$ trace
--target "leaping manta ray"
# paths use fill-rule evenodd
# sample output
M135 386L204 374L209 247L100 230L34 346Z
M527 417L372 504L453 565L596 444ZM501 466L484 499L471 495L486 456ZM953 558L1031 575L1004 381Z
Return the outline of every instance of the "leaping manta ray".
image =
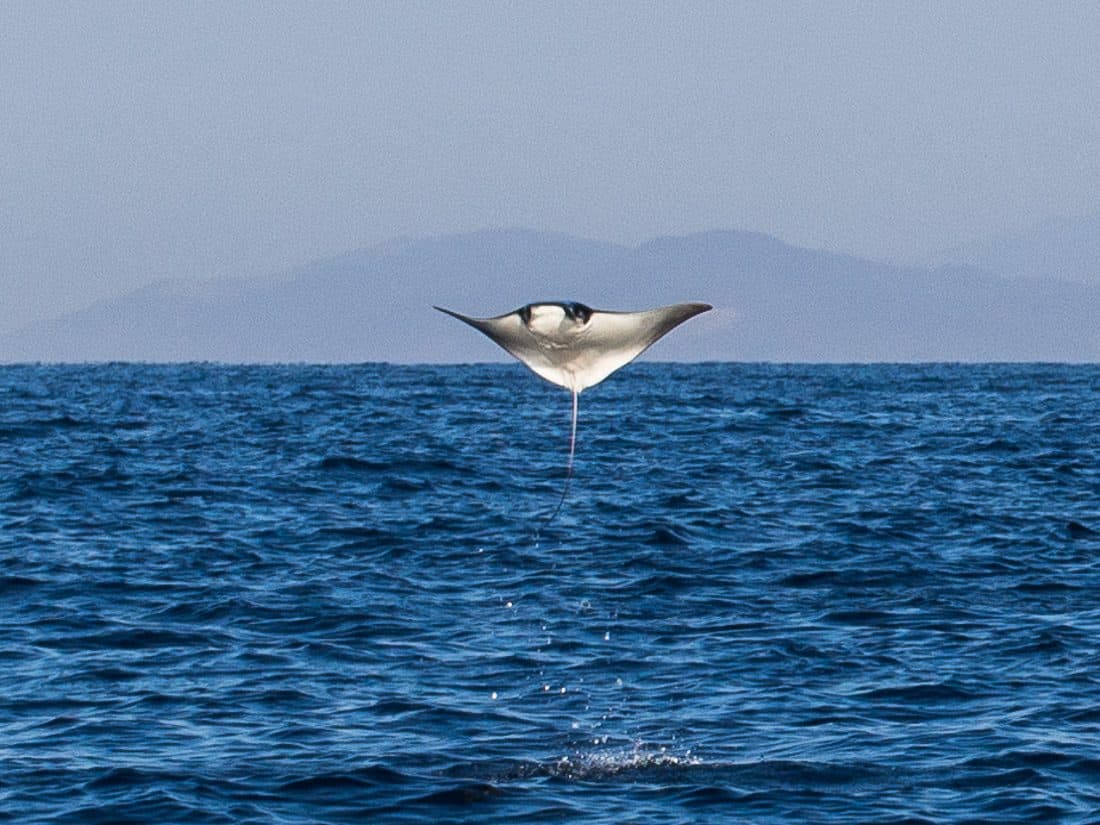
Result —
M712 309L710 304L695 302L681 303L639 312L620 312L597 310L576 302L531 303L510 313L487 319L472 318L438 306L434 308L460 320L483 333L543 379L572 391L572 418L569 456L565 482L557 506L542 526L548 525L558 514L566 497L572 473L575 450L579 394L585 389L594 386L634 359L664 335L693 316Z

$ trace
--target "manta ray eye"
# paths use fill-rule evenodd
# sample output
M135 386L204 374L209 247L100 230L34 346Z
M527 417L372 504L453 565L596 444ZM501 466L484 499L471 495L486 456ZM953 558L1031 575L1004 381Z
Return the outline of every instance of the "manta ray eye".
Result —
M569 316L583 324L588 323L592 314L592 310L585 305L578 303L573 303L569 305Z
M522 321L525 325L529 325L531 318L531 305L525 305L517 311Z

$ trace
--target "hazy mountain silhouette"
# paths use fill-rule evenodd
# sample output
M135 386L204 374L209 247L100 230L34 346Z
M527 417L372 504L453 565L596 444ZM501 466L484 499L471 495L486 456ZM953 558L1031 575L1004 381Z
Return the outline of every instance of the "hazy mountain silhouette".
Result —
M1001 233L991 237L936 253L924 262L932 266L958 264L974 266L1008 277L1045 278L1100 284L1100 216L1052 219L1022 231Z
M962 360L1100 360L1100 286L1051 280L1006 280L972 268L906 268L791 246L762 234L722 231L659 239L631 248L526 230L495 230L433 238L396 241L320 261L273 278L159 283L51 321L34 324L0 339L0 361L140 360L452 362L507 359L492 343L430 308L434 303L475 315L497 315L534 300L575 300L608 309L638 309L681 300L707 300L717 308L686 325L653 348L653 357L678 360L891 361Z

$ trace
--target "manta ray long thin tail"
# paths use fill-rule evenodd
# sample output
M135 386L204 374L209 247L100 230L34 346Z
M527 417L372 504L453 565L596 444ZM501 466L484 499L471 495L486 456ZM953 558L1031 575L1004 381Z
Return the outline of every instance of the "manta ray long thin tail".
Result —
M543 522L542 527L547 527L559 513L565 501L573 471L573 467L575 451L578 410L578 393L575 389L572 393L572 417L569 454L566 477L558 504L548 518Z

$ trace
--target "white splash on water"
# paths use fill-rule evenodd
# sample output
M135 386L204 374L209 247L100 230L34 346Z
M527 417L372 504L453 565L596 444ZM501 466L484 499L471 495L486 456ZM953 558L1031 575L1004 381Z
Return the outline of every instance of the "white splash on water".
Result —
M655 747L636 741L633 746L577 753L571 756L560 757L549 768L551 775L567 778L588 780L614 776L627 772L689 767L703 764L703 760L693 754L690 749L678 754L672 752L665 746ZM607 744L608 736L593 739L593 745L597 747Z

